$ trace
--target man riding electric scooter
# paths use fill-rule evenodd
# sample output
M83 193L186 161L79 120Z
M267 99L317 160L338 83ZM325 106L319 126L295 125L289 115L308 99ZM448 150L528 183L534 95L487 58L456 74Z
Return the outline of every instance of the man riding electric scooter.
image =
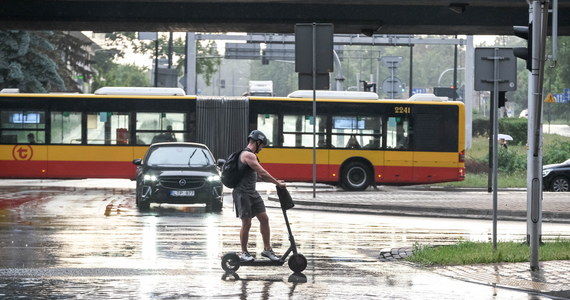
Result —
M236 210L236 216L240 218L242 222L240 233L240 237L241 251L240 260L246 262L252 262L254 258L248 251L247 247L252 218L255 217L260 221L260 231L263 239L264 249L261 255L268 258L272 261L279 261L280 258L273 252L270 241L270 231L269 220L263 200L256 190L256 183L258 178L264 181L271 182L280 188L285 188L287 184L282 180L277 180L260 165L256 154L260 152L267 143L267 138L260 130L253 130L247 138L248 142L246 148L242 151L238 160L238 168L243 170L243 176L238 184L233 190L232 194Z

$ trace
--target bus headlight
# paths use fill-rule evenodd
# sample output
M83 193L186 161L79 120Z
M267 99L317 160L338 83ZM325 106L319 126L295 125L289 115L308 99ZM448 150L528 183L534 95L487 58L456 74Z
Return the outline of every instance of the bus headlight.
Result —
M210 182L216 182L220 181L221 177L218 175L212 175L210 176L206 179Z

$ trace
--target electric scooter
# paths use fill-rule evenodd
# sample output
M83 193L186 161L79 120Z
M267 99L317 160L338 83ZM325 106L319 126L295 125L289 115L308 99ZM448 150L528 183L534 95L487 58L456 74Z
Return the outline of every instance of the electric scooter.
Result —
M241 261L237 253L233 252L225 254L222 259L221 263L222 269L228 273L234 273L242 266L282 266L286 261L288 256L292 253L291 257L288 261L288 265L291 270L296 273L302 272L307 266L307 260L304 255L298 253L294 238L290 227L286 211L294 207L293 201L287 189L277 187L277 192L284 218L287 228L289 237L290 245L288 249L278 261L272 261L268 259L264 259L249 261L250 262Z

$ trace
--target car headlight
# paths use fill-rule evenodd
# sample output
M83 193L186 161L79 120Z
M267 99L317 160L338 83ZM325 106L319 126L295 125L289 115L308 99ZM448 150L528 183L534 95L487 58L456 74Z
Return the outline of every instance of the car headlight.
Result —
M145 182L154 182L158 180L157 176L148 174L145 174L143 178Z
M547 169L543 170L542 175L543 173L543 177L545 177L552 171L550 169Z
M221 177L218 175L212 175L207 178L207 179L209 182L213 182L220 181Z

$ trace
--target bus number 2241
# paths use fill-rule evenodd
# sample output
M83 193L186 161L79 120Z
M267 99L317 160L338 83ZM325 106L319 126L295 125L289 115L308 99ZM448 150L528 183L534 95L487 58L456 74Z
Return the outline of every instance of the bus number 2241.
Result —
M411 107L402 107L396 106L398 107L394 107L395 113L400 114L407 114L411 113Z

